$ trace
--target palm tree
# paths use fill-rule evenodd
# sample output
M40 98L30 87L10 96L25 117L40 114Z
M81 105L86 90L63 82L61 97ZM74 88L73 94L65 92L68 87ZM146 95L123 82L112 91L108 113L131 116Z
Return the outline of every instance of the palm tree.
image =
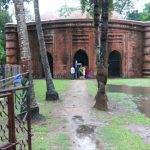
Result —
M80 0L81 4L81 8L83 12L86 11L88 11L92 16L94 12L94 18L95 36L95 49L96 57L97 73L96 77L98 86L98 90L96 96L95 95L96 102L94 106L96 108L102 110L106 110L108 109L107 104L108 99L105 91L105 86L107 82L108 71L107 60L107 39L108 25L108 21L109 5L111 9L112 8L113 0ZM100 11L101 13L101 28L100 25ZM110 6L109 4L110 2Z
M95 31L95 35L96 55L97 73L96 77L98 85L98 90L96 96L95 95L96 102L94 106L96 108L102 110L106 110L108 109L107 105L107 101L108 101L106 93L105 88L107 82L108 72L107 54L107 42L108 24L109 4L109 0L102 0L102 8L101 25L101 44L99 38L100 37L99 30L99 22L100 24L99 17L99 0L94 0L94 13Z
M21 61L22 67L25 72L29 70L31 74L32 71L31 70L32 68L31 55L29 44L28 34L27 29L25 18L25 16L23 0L13 0L15 8L15 12L17 21L17 27L19 43L20 50L21 56ZM35 96L33 82L32 74L30 77L31 81L30 96L31 101L30 106L33 113L37 113L38 115L39 111L39 108L36 101Z
M39 4L38 0L34 0L34 8L35 16L36 26L38 37L38 39L40 47L40 53L43 66L46 79L47 89L46 96L46 100L55 100L59 99L58 93L56 92L53 82L51 73L48 61L46 52L46 48L44 38L41 22L39 10Z

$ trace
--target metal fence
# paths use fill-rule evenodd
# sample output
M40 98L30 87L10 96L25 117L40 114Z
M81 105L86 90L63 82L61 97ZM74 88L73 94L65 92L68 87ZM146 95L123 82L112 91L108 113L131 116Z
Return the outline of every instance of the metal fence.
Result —
M31 131L30 110L30 74L28 73L23 73L25 74L20 74L1 80L0 81L0 132L0 150L30 150L32 149L31 144Z

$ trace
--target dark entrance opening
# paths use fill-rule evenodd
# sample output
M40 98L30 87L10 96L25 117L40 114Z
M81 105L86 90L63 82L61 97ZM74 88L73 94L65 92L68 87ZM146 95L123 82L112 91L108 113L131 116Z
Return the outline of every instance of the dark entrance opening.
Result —
M50 68L52 76L53 78L53 59L51 54L47 52L47 56Z
M83 66L89 66L88 56L87 55L83 50L80 50L76 52L74 56L74 60L73 63L74 67L80 66L79 67L82 65Z
M110 53L108 61L109 66L108 67L108 75L111 77L120 77L121 75L121 56L119 52L118 51L114 51Z

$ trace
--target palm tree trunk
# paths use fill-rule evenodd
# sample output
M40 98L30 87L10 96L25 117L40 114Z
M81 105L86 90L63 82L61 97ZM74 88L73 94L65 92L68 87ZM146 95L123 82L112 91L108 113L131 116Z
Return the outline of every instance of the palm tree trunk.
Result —
M97 49L99 49L99 52L96 53L99 54L97 62L97 75L96 75L98 86L98 90L96 96L95 95L96 102L94 106L96 108L102 110L108 110L107 102L108 100L106 93L105 88L107 81L108 73L107 56L107 42L108 24L108 17L109 9L108 11L109 5L109 0L102 0L102 16L101 23L102 21L101 28L101 43L100 50L97 46ZM95 0L96 3L99 0ZM94 11L97 12L97 10ZM97 8L96 6L95 9Z
M34 8L35 16L36 26L38 37L40 48L40 53L42 62L45 75L47 87L46 98L46 100L58 100L59 98L58 94L55 89L52 79L52 77L48 61L46 52L46 48L44 38L41 22L39 10L39 4L38 0L34 0Z
M32 111L32 115L36 115L39 114L39 108L36 101L35 96L33 82L33 80L31 72L32 72L31 69L32 69L31 54L29 44L28 34L27 29L25 18L25 16L23 0L14 0L15 10L17 22L18 37L19 41L19 45L21 53L21 59L22 71L25 72L29 71L31 75L30 76L31 83L30 94L30 106Z

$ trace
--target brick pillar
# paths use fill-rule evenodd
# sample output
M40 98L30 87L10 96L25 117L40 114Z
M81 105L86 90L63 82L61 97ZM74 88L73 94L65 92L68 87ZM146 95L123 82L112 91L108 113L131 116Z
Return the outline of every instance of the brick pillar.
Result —
M6 62L9 64L17 64L18 62L18 55L17 51L18 47L17 44L18 46L17 42L18 44L17 39L17 29L15 24L6 24L5 30L6 36Z
M143 76L146 77L150 77L150 27L146 27L145 30L145 37L144 42L145 40L144 45L144 55L143 70Z

